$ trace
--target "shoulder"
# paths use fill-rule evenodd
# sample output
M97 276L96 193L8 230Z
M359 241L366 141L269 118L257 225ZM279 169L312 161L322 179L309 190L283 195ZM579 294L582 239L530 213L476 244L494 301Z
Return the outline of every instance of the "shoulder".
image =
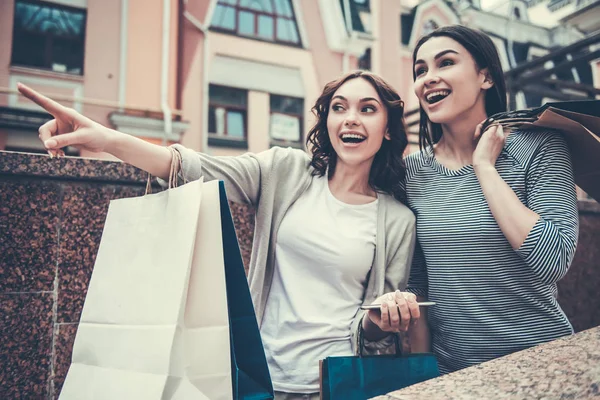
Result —
M406 169L406 179L409 180L413 177L418 174L419 171L426 165L426 161L428 157L427 153L420 150L410 154L404 158Z
M310 157L306 152L302 150L289 147L283 147L275 146L270 149L260 153L278 162L284 160L289 162L306 163L310 163Z
M568 148L563 135L559 130L547 129L524 129L514 131L509 134L505 147L505 151L514 158L518 160L521 164L526 165L537 155L542 151L549 149L560 152L568 153Z
M311 159L305 151L289 147L285 148L276 146L266 151L257 154L256 157L260 163L266 166L275 173L288 176L298 174L304 174L309 172Z

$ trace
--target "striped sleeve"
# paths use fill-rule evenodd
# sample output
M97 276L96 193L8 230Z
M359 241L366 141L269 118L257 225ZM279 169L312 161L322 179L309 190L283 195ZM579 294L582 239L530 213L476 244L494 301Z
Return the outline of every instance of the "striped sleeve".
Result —
M546 133L529 166L526 177L527 193L527 207L541 216L531 230L517 253L539 278L543 282L547 284L555 283L565 275L571 263L575 252L578 236L578 217L577 202L573 172L569 151L564 138L559 134Z
M418 296L427 298L428 294L428 286L427 271L425 258L422 250L417 240L414 252L408 284L406 290Z

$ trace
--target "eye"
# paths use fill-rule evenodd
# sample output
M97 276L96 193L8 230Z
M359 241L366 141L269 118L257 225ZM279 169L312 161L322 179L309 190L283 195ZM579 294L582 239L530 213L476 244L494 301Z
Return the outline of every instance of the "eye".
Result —
M444 67L454 65L454 61L449 59L445 59L440 63L440 67Z
M426 68L422 67L418 67L415 71L415 74L417 77L425 73L426 72Z
M344 108L341 104L337 103L331 106L331 109L334 111L343 111L344 109Z
M361 112L368 113L372 113L377 111L377 108L375 106L371 105L367 105L363 107L362 106Z

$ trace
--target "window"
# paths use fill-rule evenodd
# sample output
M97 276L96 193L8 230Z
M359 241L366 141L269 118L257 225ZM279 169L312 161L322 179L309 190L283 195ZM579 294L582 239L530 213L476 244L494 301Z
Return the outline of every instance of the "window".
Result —
M367 71L371 70L371 48L367 48L363 54L359 57L358 62L358 69Z
M272 94L270 97L270 127L271 145L284 146L289 146L298 148L302 148L302 143L303 115L304 103L303 99Z
M366 33L371 33L371 19L370 0L339 0L344 17L346 14L346 1L350 10L350 16L351 30Z
M239 89L232 88L214 85L209 85L209 104L208 127L209 131L208 144L210 145L241 148L247 148L247 91Z
M212 21L212 28L221 31L233 33L262 40L286 44L301 45L293 9L290 0L218 0Z
M11 65L31 67L79 75L83 74L86 10L82 9L38 1L28 0L17 0L15 4L12 55Z
M422 34L423 36L426 35L439 28L439 26L435 20L429 19L423 25Z

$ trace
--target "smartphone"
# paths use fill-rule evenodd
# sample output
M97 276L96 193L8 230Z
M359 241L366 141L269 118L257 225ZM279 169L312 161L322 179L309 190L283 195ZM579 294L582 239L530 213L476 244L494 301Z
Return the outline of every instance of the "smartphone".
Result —
M374 304L370 305L362 305L360 308L360 309L365 310L379 310L380 308L380 304ZM437 303L428 301L426 302L418 302L417 304L424 307L427 306L432 306L436 304Z

